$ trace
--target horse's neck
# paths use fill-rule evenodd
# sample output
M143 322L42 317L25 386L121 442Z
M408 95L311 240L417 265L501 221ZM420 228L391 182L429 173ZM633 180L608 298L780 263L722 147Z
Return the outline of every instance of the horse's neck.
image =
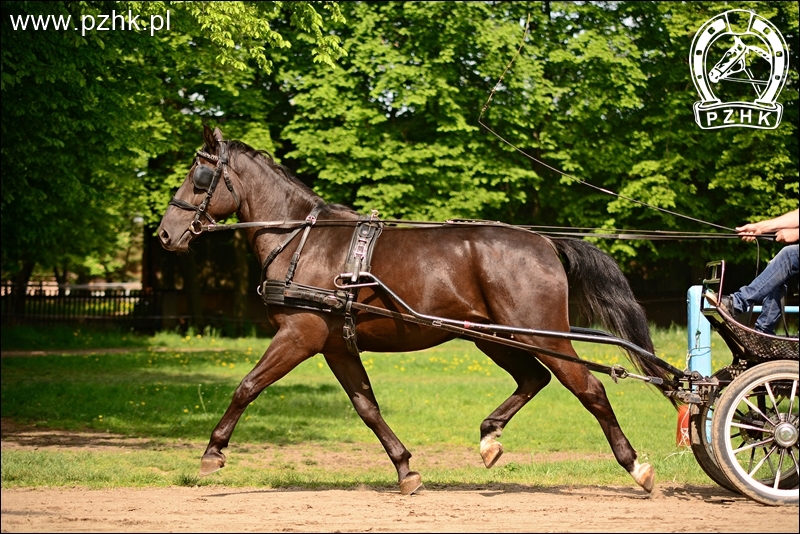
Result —
M314 207L314 203L305 195L294 194L290 191L282 191L280 186L274 187L270 183L270 187L254 188L253 194L249 195L245 206L240 210L239 215L242 222L261 222L304 221ZM269 253L283 238L286 232L267 228L256 228L248 229L248 237L259 262L262 263Z
M299 225L323 203L322 199L308 190L277 174L274 170L270 169L265 175L263 170L255 178L251 177L246 182L251 185L246 195L247 199L239 213L242 222L287 222L294 221ZM248 237L258 261L262 264L275 247L285 240L293 226L289 225L281 230L265 228L252 228L248 230ZM333 218L351 218L345 214L336 213ZM358 218L354 214L352 218Z

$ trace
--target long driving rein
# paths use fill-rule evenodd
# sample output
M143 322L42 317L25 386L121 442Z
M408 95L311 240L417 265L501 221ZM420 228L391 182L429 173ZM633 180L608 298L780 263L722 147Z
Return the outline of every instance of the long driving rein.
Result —
M228 147L226 141L220 141L220 156L213 155L198 149L192 181L195 188L206 191L206 195L200 205L196 206L173 196L168 204L196 213L194 220L190 223L188 230L197 236L205 231L218 231L257 227L264 228L288 227L298 229L315 224L321 206L316 207L305 220L285 220L240 222L232 224L218 224L206 210L222 174L227 188L233 197L238 210L240 206L240 199L234 188L228 174ZM629 240L652 240L737 239L741 237L736 233L682 232L599 228L587 228L517 225L512 225L496 221L468 219L451 219L445 222L418 221L383 219L384 223L391 226L405 226L424 227L465 225L498 226L527 230L551 237L587 237ZM353 225L358 221L347 219L319 221L323 224L340 225ZM213 170L201 163L200 158L216 163ZM762 234L759 239L774 239L774 234ZM202 217L208 219L210 224L204 226L201 222Z

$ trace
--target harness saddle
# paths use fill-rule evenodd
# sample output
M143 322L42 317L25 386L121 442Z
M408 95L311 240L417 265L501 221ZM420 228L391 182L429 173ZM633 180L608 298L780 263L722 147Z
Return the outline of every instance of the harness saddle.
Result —
M326 289L294 283L293 278L304 244L322 206L318 206L311 213L303 224L288 235L267 257L262 267L262 281L259 286L258 291L266 306L275 305L326 312L344 314L343 336L348 350L355 355L360 354L357 344L355 320L356 310L352 307L358 296L359 287L357 283L362 273L371 272L371 260L375 244L382 231L384 224L379 218L377 211L373 210L369 217L360 217L355 228L344 263L341 279L355 285L334 290ZM268 267L281 251L298 235L301 230L305 231L291 261L284 280L266 279L266 273Z

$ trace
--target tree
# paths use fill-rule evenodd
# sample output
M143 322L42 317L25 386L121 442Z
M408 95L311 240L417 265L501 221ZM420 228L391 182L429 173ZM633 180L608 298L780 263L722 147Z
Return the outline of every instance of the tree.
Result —
M203 122L221 125L226 135L272 152L328 200L380 211L383 217L440 220L457 217L494 219L517 224L694 231L715 229L611 195L598 188L725 227L772 216L795 206L798 193L798 11L789 2L415 2L343 3L283 2L247 3L42 3L3 2L2 247L3 274L21 272L25 261L50 266L108 252L133 215L141 214L150 231L164 211L172 189L185 177ZM734 8L750 8L777 24L789 44L791 72L780 98L786 112L778 130L699 130L692 119L693 88L689 79L688 52L694 33L710 17ZM659 242L600 241L631 274L650 279L671 277L676 287L689 283L686 265L701 266L708 258L751 259L756 251L735 241ZM171 30L158 32L89 32L13 30L10 15L29 14L97 15L115 10L138 12L146 19L171 12ZM483 114L483 123L547 166L533 161L489 133L477 121L490 94L493 98ZM528 19L531 30L511 68L503 73L516 54Z
M294 145L287 155L327 198L365 209L378 208L384 216L440 220L456 217L480 217L525 224L708 232L775 215L797 205L798 179L797 8L791 3L728 2L454 3L393 2L344 4L348 27L337 26L348 54L331 70L290 60L277 68L291 95L294 115L282 135ZM692 118L692 104L697 98L689 78L688 55L693 35L708 18L733 8L750 8L778 24L791 47L790 78L780 96L786 110L781 127L773 131L733 129L711 132L700 130ZM627 271L651 279L682 270L687 263L700 267L715 256L739 261L756 253L737 241L631 242L617 240L598 243L620 260ZM518 47L528 15L531 29L522 51L494 94L483 121L514 145L567 175L525 158L478 126L477 117L489 94ZM622 196L718 225L714 227L625 200ZM675 282L683 287L692 281L682 275Z
M270 69L269 49L291 47L291 43L269 25L279 16L288 19L293 27L312 35L310 55L316 63L331 64L342 52L336 37L324 34L321 10L333 21L343 22L337 3L281 2L249 3L198 2L194 3L144 2L3 2L2 7L2 197L2 276L19 274L23 284L35 263L51 268L88 256L100 258L116 248L119 235L130 231L130 220L139 215L149 224L157 211L163 211L181 166L175 164L177 152L184 159L189 147L196 147L195 133L202 119L220 112L213 101L204 106L204 94L236 96L244 84ZM156 19L162 23L169 12L171 29L154 32ZM100 31L104 14L106 27L121 23L123 29Z

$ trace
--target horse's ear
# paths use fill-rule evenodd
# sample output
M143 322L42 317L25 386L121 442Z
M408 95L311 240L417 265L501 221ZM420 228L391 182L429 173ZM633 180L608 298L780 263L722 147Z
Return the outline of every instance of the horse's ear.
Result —
M218 142L224 141L223 140L223 135L220 129L218 127L214 129L213 134L214 139Z
M216 134L220 130L217 128L213 133L210 127L204 124L203 126L203 130L204 143L206 148L210 153L214 153L217 151L218 141ZM220 133L220 139L221 137L221 131Z

